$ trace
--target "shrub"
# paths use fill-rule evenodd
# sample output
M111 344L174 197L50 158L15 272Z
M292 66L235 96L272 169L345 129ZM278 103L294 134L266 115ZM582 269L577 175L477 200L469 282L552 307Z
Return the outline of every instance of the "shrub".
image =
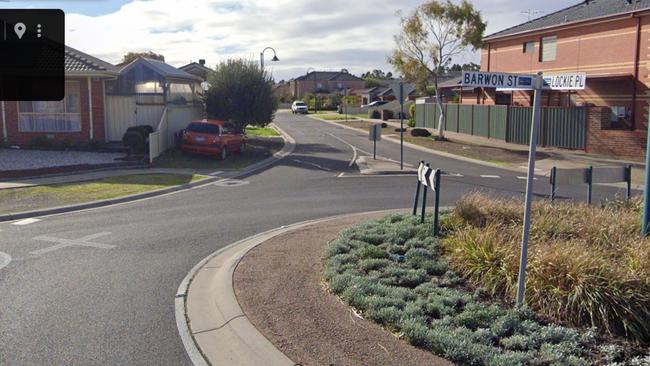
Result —
M650 251L648 241L640 238L640 212L636 203L626 204L611 202L601 207L562 202L536 202L533 207L526 294L527 303L535 310L553 319L577 326L595 327L608 334L627 337L645 343L650 342L650 272L647 265ZM452 230L444 241L452 267L473 283L487 289L492 295L512 299L517 283L522 210L521 202L514 199L493 199L473 193L459 201L451 218L445 218Z
M427 130L423 128L413 128L411 131L411 135L415 137L427 137L431 136L431 133Z
M416 111L416 105L417 104L413 103L409 105L408 112L410 119L415 119Z
M407 126L411 128L414 128L416 125L416 121L414 117L410 117L407 122Z
M489 237L499 235L503 238L515 238L509 231L516 230L519 224L514 218L515 205L503 204L499 207L488 207L476 204L488 202L480 197L473 197L474 206L466 202L450 214L443 215L443 220L451 228L443 243L430 236L431 217L427 216L424 225L414 216L392 215L344 230L325 251L324 277L332 291L367 317L393 331L398 332L411 344L427 349L460 365L576 365L599 364L636 365L646 362L638 352L624 343L624 353L614 346L598 347L594 332L590 330L580 331L544 321L530 308L509 309L488 296L494 294L500 296L511 290L516 278L509 273L516 270L517 255L510 253L518 248L515 242L502 246ZM483 284L486 277L492 287L470 289L464 279ZM510 225L497 226L496 218L505 219ZM504 275L511 276L503 280L507 286L496 280ZM535 256L538 252L531 256L531 267L535 269ZM401 253L403 260L397 260L393 253ZM450 260L455 270L447 267L447 256ZM559 299L558 295L551 294L548 298ZM627 251L621 256L631 256Z
M51 144L49 139L44 135L40 135L36 136L30 140L29 146L33 148L46 148L50 147Z
M380 111L376 110L371 110L373 111L369 111L369 118L374 119L381 119L382 116Z

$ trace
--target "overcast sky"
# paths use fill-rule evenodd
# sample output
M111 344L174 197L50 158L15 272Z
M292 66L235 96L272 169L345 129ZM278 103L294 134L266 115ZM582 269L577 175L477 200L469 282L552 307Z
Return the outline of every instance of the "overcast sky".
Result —
M266 52L266 63L276 80L287 79L304 74L309 67L321 70L338 70L345 68L356 74L374 69L391 70L386 60L393 47L393 35L399 31L399 19L396 13L400 10L408 12L424 0L163 0L102 0L44 1L14 0L0 3L0 7L62 8L66 13L66 44L112 63L117 63L125 52L151 50L164 55L168 63L178 66L203 58L211 66L226 58L241 57L259 60L259 51L268 46L276 48L280 62L270 62L273 52ZM538 12L535 17L575 4L579 0L473 0L474 4L488 22L488 34L528 20L528 15L521 13L530 10ZM460 61L479 61L477 54L469 52Z

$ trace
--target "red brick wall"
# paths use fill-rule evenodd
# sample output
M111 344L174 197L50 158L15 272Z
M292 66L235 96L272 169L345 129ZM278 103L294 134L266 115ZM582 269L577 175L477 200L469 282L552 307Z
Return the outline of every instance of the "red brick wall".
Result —
M66 78L67 81L75 81L79 82L80 88L80 101L81 131L77 132L23 132L19 131L18 115L18 102L5 102L6 115L7 121L8 143L12 145L28 146L33 139L40 136L44 136L50 140L61 143L66 142L73 144L85 144L90 141L89 118L88 83L88 78ZM95 140L100 141L105 141L103 85L101 79L94 79L92 82L92 92L93 134Z
M530 73L544 72L549 73L580 71L586 72L588 76L587 90L577 92L577 104L604 106L625 106L631 111L635 103L635 128L645 129L647 122L647 104L645 96L650 89L650 16L646 15L638 19L628 16L622 17L618 19L529 34L490 42L489 55L487 45L482 52L481 69L487 72L489 59L489 71L497 72ZM539 62L540 40L546 36L557 36L557 54L555 61ZM640 46L638 72L638 81L634 82L637 23L640 22ZM523 44L530 41L535 42L534 53L523 53ZM552 95L550 102L545 98L543 104L557 105L558 100ZM635 86L637 95L636 103L632 102Z
M611 109L607 107L592 107L588 109L587 124L586 152L590 153L623 157L635 160L642 161L645 156L645 152L647 132L643 130L637 130L633 131L625 130L608 130L611 124L610 119L611 113Z

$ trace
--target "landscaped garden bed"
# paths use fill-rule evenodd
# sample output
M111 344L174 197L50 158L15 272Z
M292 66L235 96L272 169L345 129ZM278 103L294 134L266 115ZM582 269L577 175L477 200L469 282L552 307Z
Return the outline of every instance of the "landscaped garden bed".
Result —
M421 225L417 216L393 215L353 227L342 232L326 249L324 276L331 290L365 317L375 321L411 343L462 365L650 365L647 346L650 339L650 245L639 237L640 207L637 200L629 203L613 202L599 208L570 203L537 203L533 209L526 298L527 307L518 309L512 304L516 289L521 229L522 206L519 200L496 200L475 193L460 201L454 210L442 215L442 237L432 238L432 217Z

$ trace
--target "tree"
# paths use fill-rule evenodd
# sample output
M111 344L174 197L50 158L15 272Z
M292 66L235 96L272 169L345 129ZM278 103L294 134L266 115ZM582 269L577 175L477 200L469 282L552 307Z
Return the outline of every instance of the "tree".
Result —
M415 83L421 92L426 90L429 80L433 79L436 95L440 96L438 78L445 70L452 59L468 48L475 50L481 47L486 24L483 20L480 13L466 0L457 5L450 0L441 1L435 0L428 0L407 16L401 18L402 31L395 37L396 46L388 61L409 81ZM445 116L442 106L442 98L437 97L437 104L440 111L440 117L438 127L438 138L444 139Z
M243 131L248 124L259 126L264 126L272 121L278 106L278 101L273 91L273 81L267 72L261 69L258 63L243 59L230 59L219 64L213 73L209 74L208 81L210 85L205 97L208 118L224 120L233 123L239 131Z
M161 54L158 54L152 51L148 51L144 52L130 52L126 54L122 57L122 59L121 63L129 63L138 58L141 57L152 59L156 60L165 61L165 57Z
M469 71L479 71L480 69L480 65L472 62L468 63L470 64L464 64L462 65L458 64L454 64L454 65L450 67L448 71L454 72Z

